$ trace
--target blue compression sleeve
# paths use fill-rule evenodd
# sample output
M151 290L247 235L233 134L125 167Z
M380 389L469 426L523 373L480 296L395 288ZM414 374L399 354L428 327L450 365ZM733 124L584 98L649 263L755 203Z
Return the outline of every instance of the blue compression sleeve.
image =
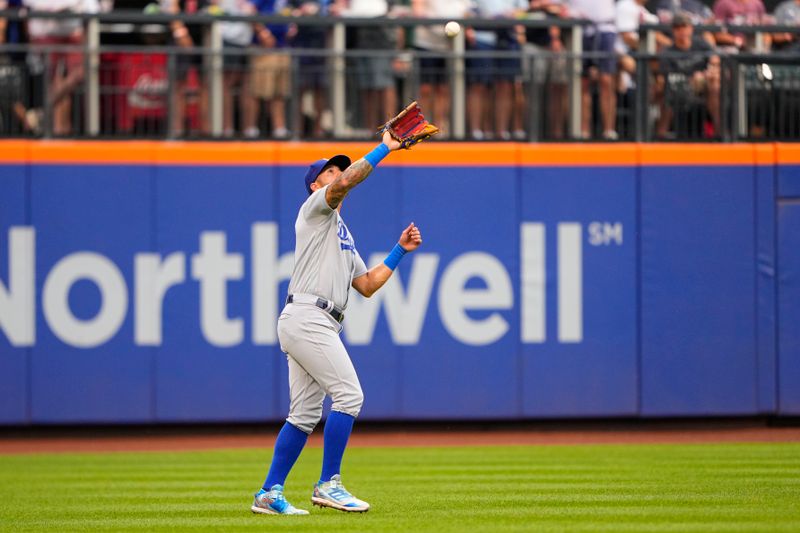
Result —
M376 168L377 166L390 152L389 148L385 144L381 143L369 153L364 156L364 159L370 163L373 168Z
M384 260L385 265L392 270L396 268L400 261L407 252L398 242L390 253Z
M337 474L341 474L341 464L343 456L355 419L353 416L337 411L331 411L326 421L324 431L324 438L323 463L320 481L325 482L329 481L331 477Z
M269 491L273 485L285 485L286 478L299 456L309 436L304 432L288 422L286 422L280 432L275 443L273 457L271 466L265 482L263 486L264 490Z

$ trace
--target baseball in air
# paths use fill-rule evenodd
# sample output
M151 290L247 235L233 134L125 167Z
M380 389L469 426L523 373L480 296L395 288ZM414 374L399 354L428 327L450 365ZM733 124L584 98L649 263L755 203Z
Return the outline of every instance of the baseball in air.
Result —
M451 21L446 23L445 28L445 32L447 36L451 38L456 36L461 32L461 27L459 23L455 21Z

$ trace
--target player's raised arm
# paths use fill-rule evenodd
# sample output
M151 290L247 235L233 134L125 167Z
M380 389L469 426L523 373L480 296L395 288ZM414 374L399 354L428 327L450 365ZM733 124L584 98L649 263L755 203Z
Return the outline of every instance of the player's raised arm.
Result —
M414 101L397 115L383 125L381 131L383 132L382 143L368 154L351 165L331 183L326 192L326 201L331 208L336 209L350 190L363 181L389 152L400 149L407 149L416 144L425 140L438 133L439 129L425 119L418 104Z
M398 242L390 253L383 262L370 269L363 275L353 279L352 285L359 293L368 298L370 297L388 281L396 267L404 255L415 250L421 245L422 241L421 234L419 228L412 222L402 233Z
M382 143L362 158L357 160L344 171L331 183L326 192L326 200L328 204L332 209L336 209L343 200L350 190L365 180L383 158L391 152L400 148L401 144L393 138L388 131L384 133Z

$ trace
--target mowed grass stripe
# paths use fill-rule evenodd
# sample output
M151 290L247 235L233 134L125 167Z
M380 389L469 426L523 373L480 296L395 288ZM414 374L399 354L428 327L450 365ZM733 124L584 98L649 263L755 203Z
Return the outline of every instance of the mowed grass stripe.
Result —
M317 531L330 528L343 531L567 531L800 531L800 443L770 443L766 444L526 447L424 448L353 448L347 452L344 475L348 488L374 505L369 514L356 516L315 508L309 517L254 516L248 511L253 492L259 487L269 462L268 450L230 450L177 453L133 453L0 456L0 531L84 530L93 531L223 530L264 530ZM297 505L308 509L311 486L318 476L322 450L307 449L287 482L287 496Z
M560 473L549 471L545 472L534 469L525 469L518 472L497 471L464 473L456 470L428 472L423 475L416 476L409 472L396 473L393 477L397 479L420 482L435 481L445 475L455 480L466 480L470 479L490 481L499 479L521 481L529 480L532 475L539 481L574 482L579 483L600 476L610 481L626 481L639 474L635 472L612 472L604 471L581 473L567 471ZM800 477L800 469L780 466L757 469L720 469L687 465L684 469L662 469L666 473L682 473L690 469L696 469L698 477L705 471L712 471L720 478L739 478L743 476L754 478L765 477L783 477L789 480ZM81 480L88 482L107 479L110 475L124 477L128 483L136 484L152 482L152 474L145 472L128 473L110 468L103 472L81 473ZM184 472L176 473L160 469L159 474L165 478L165 482L177 483L206 481L208 477L219 473L219 470L200 469L190 475ZM71 483L75 481L74 474L67 473L61 474L51 473L47 483ZM252 469L239 471L231 470L226 471L226 477L236 477L252 473ZM37 474L33 470L25 475Z

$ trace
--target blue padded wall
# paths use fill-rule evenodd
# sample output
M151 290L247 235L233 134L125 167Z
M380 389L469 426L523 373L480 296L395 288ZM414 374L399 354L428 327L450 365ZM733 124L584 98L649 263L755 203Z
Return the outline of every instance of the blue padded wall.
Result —
M552 167L509 164L502 166L382 166L344 202L342 213L368 266L379 263L411 220L423 230L424 246L402 261L390 284L368 301L353 294L342 336L360 376L366 399L362 416L369 420L510 419L561 417L800 414L800 240L798 166L773 165ZM294 220L306 196L302 182L305 166L273 164L228 166L173 164L3 165L0 175L0 283L9 286L9 228L23 226L35 231L35 343L16 347L0 329L0 424L101 423L282 420L289 408L286 363L275 338L275 320L287 290L287 269L294 246ZM97 346L81 347L61 334L44 308L46 282L71 258L84 253L104 258L120 274L127 302L120 325ZM241 276L224 282L225 320L241 320L241 331L221 345L203 324L202 282L192 269L204 237L225 237L225 261L241 261ZM177 253L185 276L163 294L160 342L140 342L136 336L136 263L145 253L160 260ZM73 318L89 323L101 310L101 292L92 281L78 278L63 297ZM255 278L266 280L257 294ZM256 245L264 262L256 265ZM269 311L257 318L255 308Z
M800 415L800 200L785 200L780 202L778 210L778 254L779 304L778 308L779 318L779 344L778 348L779 360L778 382L779 394L779 413L786 415Z
M29 348L22 346L13 346L5 333L0 329L0 424L16 424L28 421L29 385L28 372ZM10 292L9 265L9 230L13 227L25 227L29 220L28 208L29 204L27 166L21 165L9 165L3 167L0 177L0 283Z
M156 248L163 257L180 250L186 254L186 281L172 288L165 299L164 314L165 331L162 345L156 349L155 394L157 421L213 420L237 420L250 421L278 418L281 412L271 395L277 384L278 352L275 346L252 343L252 298L252 226L254 222L276 220L277 213L274 199L277 193L277 183L271 170L260 167L208 168L163 166L157 169L155 182L156 224ZM211 341L204 335L200 313L201 284L192 274L193 256L199 252L201 235L205 232L224 232L227 253L237 255L241 262L242 277L226 282L227 307L225 311L228 319L242 321L242 336L232 345L220 345L219 340Z
M546 244L546 338L543 343L522 343L523 413L527 416L542 417L565 416L614 416L635 415L638 409L637 296L637 168L525 168L522 175L520 201L521 217L524 221L544 224ZM562 223L579 223L581 228L583 304L582 308L583 340L577 343L559 341L559 311L562 304L558 296L559 266L558 229ZM608 228L622 228L619 237L592 241L589 229L592 224L609 224Z
M777 324L776 307L777 289L776 272L777 268L776 247L776 168L772 165L760 165L755 168L756 176L755 183L757 248L756 252L757 280L757 354L758 398L759 412L767 414L776 412L777 404L776 374L777 370Z
M126 316L119 330L108 341L97 347L80 348L64 343L46 322L40 306L37 316L37 340L31 351L32 422L138 422L152 419L152 383L153 357L150 351L133 343L132 283L133 279L132 251L148 251L151 247L153 230L151 212L151 168L134 166L114 167L100 165L79 167L34 164L31 168L31 222L37 231L36 293L41 296L46 278L59 261L78 251L101 254L114 263L124 278L128 302ZM101 308L100 294L93 282L78 281L69 293L69 304L76 318L89 321Z
M780 165L777 167L778 181L778 195L783 198L788 198L792 197L796 198L800 197L800 165L790 165Z
M664 416L726 414L755 414L758 410L756 369L755 226L754 172L752 167L712 167L704 168L642 167L641 206L641 345L642 414Z

